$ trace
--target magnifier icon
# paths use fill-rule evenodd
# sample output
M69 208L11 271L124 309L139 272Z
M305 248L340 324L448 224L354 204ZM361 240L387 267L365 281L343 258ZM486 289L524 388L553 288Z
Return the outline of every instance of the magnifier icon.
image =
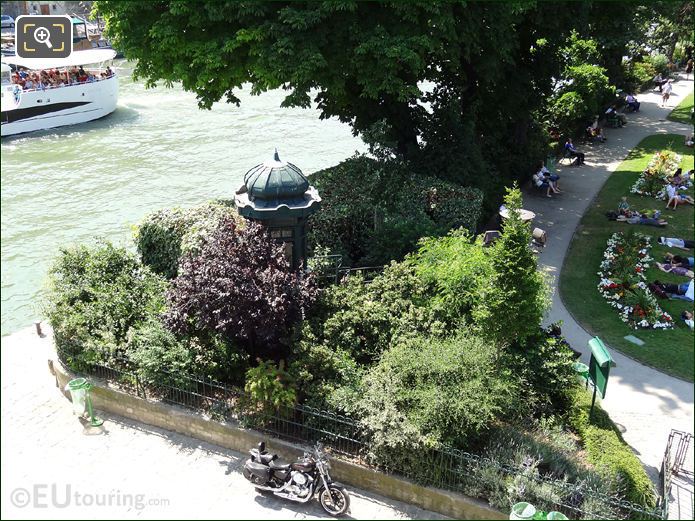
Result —
M34 32L34 37L37 42L45 44L50 50L52 46L50 40L50 31L44 27L38 27Z

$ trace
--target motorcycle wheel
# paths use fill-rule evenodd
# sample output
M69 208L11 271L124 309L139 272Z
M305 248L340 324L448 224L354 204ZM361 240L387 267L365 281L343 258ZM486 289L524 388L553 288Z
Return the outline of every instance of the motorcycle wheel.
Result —
M331 516L339 516L345 514L349 507L350 501L348 493L344 488L331 485L328 489L322 489L319 496L319 501L323 509Z

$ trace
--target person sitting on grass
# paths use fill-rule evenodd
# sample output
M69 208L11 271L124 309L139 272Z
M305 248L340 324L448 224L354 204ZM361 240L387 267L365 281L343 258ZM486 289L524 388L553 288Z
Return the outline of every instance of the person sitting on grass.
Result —
M664 257L664 262L667 262L674 266L680 267L691 268L695 267L695 257L685 257L678 255L674 255L670 253L666 253Z
M658 243L665 246L670 247L674 247L682 249L693 249L695 246L695 241L678 238L664 237L658 237Z
M565 151L570 155L570 157L576 158L576 165L583 165L585 160L585 154L577 150L573 143L571 138L568 138L564 146Z
M695 135L691 134L692 135L687 136L685 140L685 146L688 147L693 147L695 144Z
M688 204L695 205L695 201L692 196L686 195L681 195L677 193L678 187L672 183L670 183L666 186L666 190L668 201L666 206L667 210L672 204L674 212L676 209L678 204Z
M693 271L687 268L673 265L669 263L657 263L656 264L658 268L662 271L673 274L679 276L685 276L692 279L694 275Z
M695 323L693 315L693 313L686 310L684 310L681 315L681 318L692 331L695 327Z
M627 217L631 216L632 214L629 203L627 201L627 197L625 196L624 195L618 205L618 214Z
M692 185L691 179L692 175L692 170L684 174L682 172L682 168L678 168L674 173L673 177L668 177L667 181L677 187L678 190L685 190L691 187Z

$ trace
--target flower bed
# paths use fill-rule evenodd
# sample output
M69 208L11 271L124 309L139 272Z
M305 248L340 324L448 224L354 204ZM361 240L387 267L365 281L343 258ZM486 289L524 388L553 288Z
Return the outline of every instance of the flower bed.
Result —
M680 164L682 157L674 152L664 150L656 153L646 168L632 187L630 192L640 195L654 197L662 200L666 198L666 192L665 188L668 183L667 178L675 173Z
M647 287L645 272L652 260L649 254L651 237L636 233L626 235L619 232L612 235L608 242L598 274L600 278L598 290L611 306L618 310L621 319L634 329L669 329L673 327L673 318L661 309L655 297Z

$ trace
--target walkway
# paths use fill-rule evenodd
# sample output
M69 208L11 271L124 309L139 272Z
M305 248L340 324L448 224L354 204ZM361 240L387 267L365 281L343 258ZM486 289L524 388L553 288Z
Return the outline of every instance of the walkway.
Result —
M53 346L49 336L41 340L30 328L2 338L1 355L2 377L0 515L2 519L278 519L329 519L315 500L305 505L298 504L258 494L240 473L246 455L117 416L107 415L104 432L91 435L71 413L71 406L55 386L46 364ZM351 505L348 519L446 519L441 515L350 487Z
M692 131L692 127L666 120L668 114L693 88L693 81L680 80L674 83L674 90L667 108L660 108L660 96L658 92L650 92L637 96L641 103L640 112L628 115L628 125L619 129L605 129L607 142L591 148L582 147L587 153L586 166L559 168L560 174L564 170L562 181L563 195L549 199L535 195L524 194L525 207L538 214L534 224L547 231L548 244L538 258L542 268L554 277L552 307L546 322L563 321L563 333L573 347L583 352L582 359L588 363L588 341L591 337L570 315L561 300L557 287L560 271L573 234L586 210L609 176L640 141L651 134L675 133L684 135ZM656 480L670 430L675 429L692 432L694 418L693 384L666 375L623 355L615 350L610 350L618 366L612 370L606 397L602 404L622 431L625 439L632 447L647 469L652 479Z

